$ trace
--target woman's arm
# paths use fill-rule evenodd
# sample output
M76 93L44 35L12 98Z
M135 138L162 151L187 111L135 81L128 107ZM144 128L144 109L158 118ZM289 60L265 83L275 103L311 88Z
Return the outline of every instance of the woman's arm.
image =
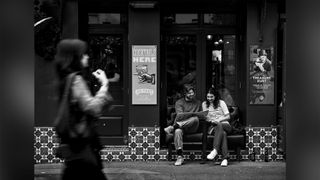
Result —
M95 95L96 96L92 96L86 83L83 78L79 75L77 75L74 80L72 84L72 96L74 101L78 102L81 109L85 112L97 117L100 116L101 113L103 109L103 106L113 100L111 96L108 91L108 84L106 84L102 85L98 91Z
M204 111L208 110L207 105L206 107L206 102L205 100L202 104L202 111Z
M223 115L218 118L217 121L219 122L228 121L230 118L230 114L228 108L226 104L222 99L221 101L220 99L219 104L222 110L223 114Z

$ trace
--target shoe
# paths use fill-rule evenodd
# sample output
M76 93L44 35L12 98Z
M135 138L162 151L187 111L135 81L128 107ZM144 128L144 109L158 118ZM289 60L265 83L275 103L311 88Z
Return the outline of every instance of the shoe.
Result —
M228 163L227 159L224 159L221 163L222 168L223 167L227 167Z
M169 126L165 128L164 127L164 131L168 134L172 134L174 129L174 127L173 126Z
M217 153L217 151L215 149L211 151L210 154L207 155L207 159L212 160L216 157Z
M182 156L178 156L176 161L174 165L177 166L181 166L182 165L184 160Z

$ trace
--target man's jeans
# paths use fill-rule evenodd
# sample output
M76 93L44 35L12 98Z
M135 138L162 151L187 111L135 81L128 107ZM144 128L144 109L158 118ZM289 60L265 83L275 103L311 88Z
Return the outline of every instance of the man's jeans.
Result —
M176 150L181 149L183 149L183 134L191 134L196 132L199 126L199 120L197 116L193 117L191 117L183 121L177 122L178 125L179 123L180 128L177 128L174 133L174 140L175 148Z

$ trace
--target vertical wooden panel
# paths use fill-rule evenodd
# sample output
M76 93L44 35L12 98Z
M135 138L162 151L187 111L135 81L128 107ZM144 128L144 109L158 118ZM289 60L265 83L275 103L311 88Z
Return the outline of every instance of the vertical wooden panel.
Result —
M129 56L128 61L132 62L131 61L132 54L131 49L132 45L157 45L157 77L156 82L158 87L160 87L160 62L161 60L159 55L161 50L159 49L160 45L160 13L159 9L134 9L131 7L129 7ZM129 96L130 94L129 103L129 126L137 126L152 127L159 124L160 110L159 99L160 91L157 92L157 105L132 105L132 96L131 98L132 90L132 79L130 79L134 77L129 77ZM129 74L132 74L130 65L129 70Z

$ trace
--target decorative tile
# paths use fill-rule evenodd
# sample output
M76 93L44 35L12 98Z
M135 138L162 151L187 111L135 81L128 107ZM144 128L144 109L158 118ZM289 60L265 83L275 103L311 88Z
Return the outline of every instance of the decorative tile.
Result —
M268 155L269 160L275 161L276 160L283 160L278 156L277 155L277 128L275 127L247 127L246 130L246 146L248 150L248 153L249 159L254 157L252 156L255 155L255 159L259 161L260 161L264 160L266 155Z
M100 153L101 155L101 159L107 161L167 161L168 151L167 149L160 149L160 127L128 127L128 146L107 146L102 149ZM277 154L277 128L271 127L246 127L246 149L241 151L241 158L244 160L249 160L253 152L255 152L255 158L260 161L264 160L266 151L270 160L283 160L283 156L281 154ZM60 163L64 161L54 156L54 153L59 144L59 140L52 127L34 127L34 163ZM201 160L201 151L185 151L185 155L186 160ZM236 154L232 150L230 153L230 159L236 159ZM177 158L175 152L173 152L173 159Z
M58 158L55 157L54 153L57 146L58 146L58 142L57 137L53 128L54 127L35 127L34 132L34 141L35 139L34 146L35 151L34 157L35 163L51 163L64 162Z
M129 132L128 134L132 135L129 137L131 140L129 146L131 149L131 154L136 156L132 156L132 160L135 161L155 161L166 160L166 158L167 150L164 154L159 154L160 152L160 129L157 127L129 127Z

